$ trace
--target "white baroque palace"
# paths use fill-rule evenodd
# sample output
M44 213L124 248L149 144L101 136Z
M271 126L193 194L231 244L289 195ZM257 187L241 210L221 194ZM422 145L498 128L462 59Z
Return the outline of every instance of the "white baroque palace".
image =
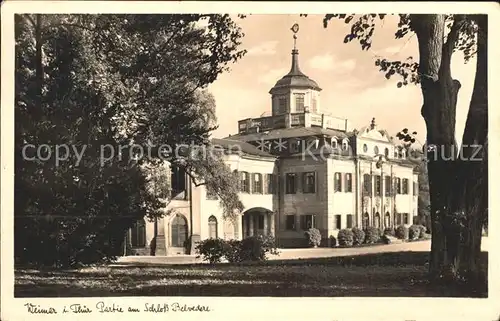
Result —
M195 242L209 238L239 239L256 234L274 235L279 247L301 247L307 245L303 232L312 227L319 229L323 237L323 244L327 245L329 235L336 236L339 230L345 228L374 226L381 228L410 225L417 214L418 194L418 176L406 155L406 150L396 144L386 131L378 127L374 118L364 127L357 130L351 128L348 120L334 117L323 112L320 101L321 89L318 84L303 73L299 68L298 51L294 46L290 72L277 81L270 91L272 111L270 116L239 120L238 133L223 139L213 139L212 144L231 150L223 157L232 170L238 172L240 179L240 196L245 208L235 222L225 220L217 199L208 195L204 185L196 186L181 168L169 168L171 192L170 214L154 223L146 220L139 221L127 236L135 254L149 255L151 242L157 229L156 255L171 255L186 254Z

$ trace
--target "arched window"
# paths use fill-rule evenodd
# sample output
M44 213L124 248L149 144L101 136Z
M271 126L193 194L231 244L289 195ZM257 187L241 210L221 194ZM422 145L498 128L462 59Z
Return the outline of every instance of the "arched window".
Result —
M338 143L336 138L334 137L332 137L331 140L331 147L335 149L338 148Z
M389 150L390 149L386 148L385 147L384 154L386 158L389 157Z
M399 158L399 154L397 146L394 150L394 158Z
M131 246L134 247L145 247L146 245L146 235L145 220L143 219L139 219L130 230L131 234Z
M378 146L375 146L374 149L374 154L377 155L379 154L379 150Z
M368 147L365 143L363 146L363 152L367 153L366 152L368 151Z
M348 141L347 139L343 139L342 144L342 150L347 151L348 149Z
M380 228L380 215L377 211L375 214L374 222L374 226L377 228Z
M366 211L363 215L362 224L362 228L365 229L369 226L369 215Z
M217 225L217 221L216 217L212 215L213 216L210 216L208 220L209 234L209 238L217 238L218 236Z
M402 147L401 154L401 158L406 158L406 150L403 148Z
M391 213L387 212L386 211L384 221L384 225L386 228L390 227L390 214Z
M183 215L177 214L173 219L171 223L171 246L174 247L184 247L184 244L187 239L187 221Z

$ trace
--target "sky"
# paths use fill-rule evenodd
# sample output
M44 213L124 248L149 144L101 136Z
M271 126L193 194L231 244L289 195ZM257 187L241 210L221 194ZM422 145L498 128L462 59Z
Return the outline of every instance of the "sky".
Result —
M269 91L277 81L289 71L291 64L291 52L293 45L291 26L297 22L300 27L297 41L300 69L308 76L317 82L322 89L321 96L321 107L324 112L330 113L334 116L349 119L352 128L360 128L369 124L373 117L380 129L386 129L392 136L405 127L418 133L417 138L421 143L425 143L425 123L420 113L422 102L420 86L411 85L396 88L397 78L387 80L374 64L378 57L390 60L403 60L410 56L418 62L418 47L416 35L408 35L402 39L395 39L394 34L397 29L397 17L388 16L376 26L371 49L362 51L358 42L343 43L344 36L349 33L351 26L340 20L332 20L327 28L323 28L323 15L310 15L306 17L284 15L249 15L244 19L235 18L236 23L241 27L244 34L241 47L249 51L242 59L230 65L231 70L220 75L216 81L208 87L215 98L219 128L213 133L213 137L221 138L237 132L237 122L242 119L259 116L271 112L271 97ZM464 127L475 75L475 59L465 64L462 53L457 52L453 55L452 66L452 75L462 83L458 98L456 124L457 140L460 144Z

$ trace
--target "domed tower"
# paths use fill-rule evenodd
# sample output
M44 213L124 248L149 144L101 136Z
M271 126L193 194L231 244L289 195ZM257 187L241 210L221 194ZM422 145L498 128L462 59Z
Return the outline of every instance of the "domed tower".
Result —
M272 112L273 116L288 114L310 112L320 114L319 96L321 89L317 83L302 72L299 67L298 50L296 46L297 34L299 28L298 24L294 24L291 30L293 31L294 45L292 52L292 62L290 71L278 81L269 92L272 96Z

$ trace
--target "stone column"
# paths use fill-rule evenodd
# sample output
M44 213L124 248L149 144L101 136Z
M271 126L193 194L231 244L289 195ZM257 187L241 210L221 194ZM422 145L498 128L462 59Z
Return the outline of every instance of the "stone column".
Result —
M248 217L249 223L249 231L248 236L253 236L254 234L254 215L253 215L249 213L250 214L246 214L250 217Z
M270 225L269 234L270 236L274 237L275 235L275 216L274 212L269 212Z
M269 223L268 225L269 216L268 212L264 212L263 214L259 214L264 216L264 221L263 219L264 223L263 230L263 235L266 236L270 233L268 233L268 229Z

